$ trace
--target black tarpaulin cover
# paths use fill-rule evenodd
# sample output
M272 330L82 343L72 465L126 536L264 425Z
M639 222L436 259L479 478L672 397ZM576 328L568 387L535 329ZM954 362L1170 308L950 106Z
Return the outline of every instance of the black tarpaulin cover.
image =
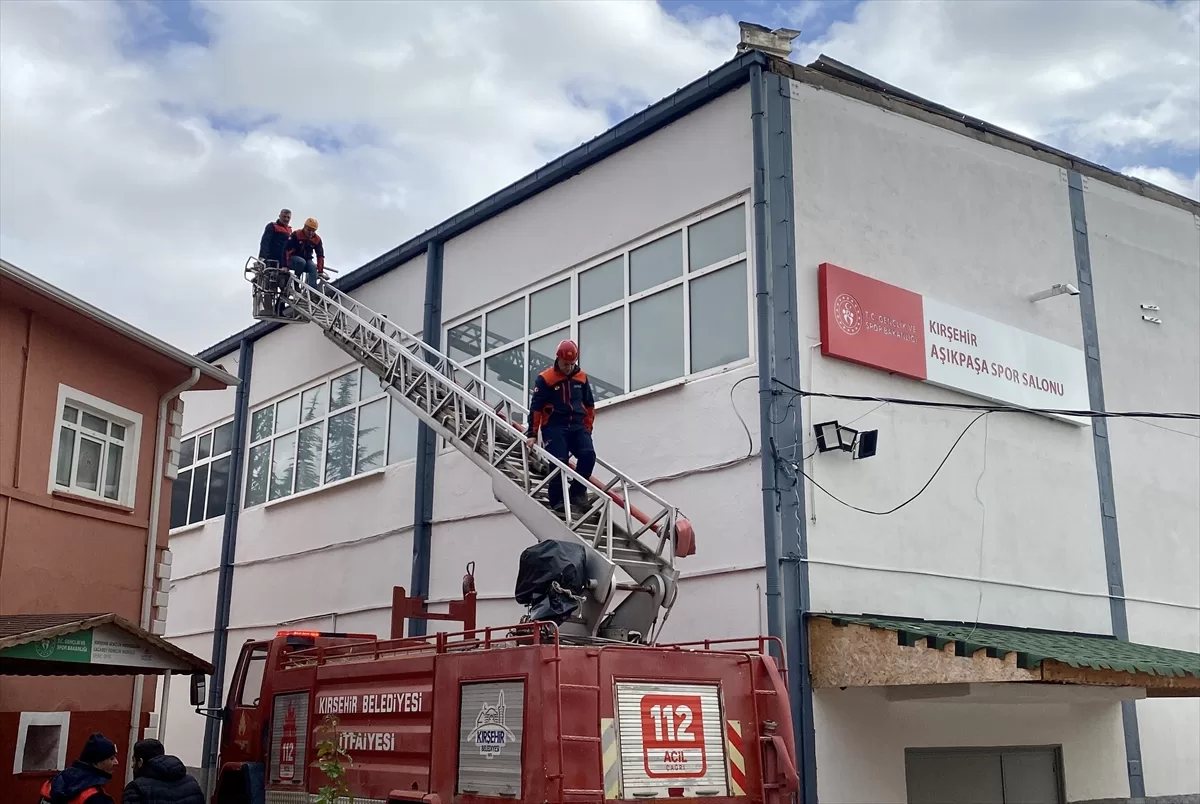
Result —
M582 544L556 540L548 540L527 548L521 554L515 589L515 601L529 608L531 619L553 621L560 624L578 607L578 603L571 595L582 596L586 589L586 550ZM556 582L568 595L555 593L551 586Z

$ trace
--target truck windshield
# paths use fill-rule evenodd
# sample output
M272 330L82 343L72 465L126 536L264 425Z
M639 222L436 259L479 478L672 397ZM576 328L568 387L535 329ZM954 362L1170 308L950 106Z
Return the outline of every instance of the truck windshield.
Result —
M239 705L245 707L257 706L261 691L267 659L267 646L255 646L252 651L246 663L239 698Z

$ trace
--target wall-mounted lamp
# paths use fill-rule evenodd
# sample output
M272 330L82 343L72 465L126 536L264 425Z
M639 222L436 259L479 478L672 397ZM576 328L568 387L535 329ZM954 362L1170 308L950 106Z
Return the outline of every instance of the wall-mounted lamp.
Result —
M840 424L834 420L813 425L819 452L823 453L836 450L850 452L854 460L875 456L877 447L878 430L858 431Z
M1068 294L1072 296L1078 296L1080 292L1077 287L1069 283L1056 283L1049 288L1034 294L1029 297L1029 302L1037 302L1051 298L1059 295Z

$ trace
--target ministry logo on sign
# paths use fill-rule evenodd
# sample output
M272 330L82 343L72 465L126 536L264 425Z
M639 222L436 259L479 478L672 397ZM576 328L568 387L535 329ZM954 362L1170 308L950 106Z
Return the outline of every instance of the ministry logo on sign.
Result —
M856 335L862 328L864 316L861 306L855 297L847 293L842 293L836 297L833 306L834 318L839 328L848 335Z

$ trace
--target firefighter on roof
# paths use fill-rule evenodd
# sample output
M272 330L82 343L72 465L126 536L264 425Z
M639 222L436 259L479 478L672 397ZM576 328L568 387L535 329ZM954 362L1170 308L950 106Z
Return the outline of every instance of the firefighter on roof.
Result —
M531 446L541 431L546 451L565 464L573 454L577 462L576 471L586 479L594 469L596 458L591 434L594 420L594 396L587 374L578 366L579 350L574 341L564 339L558 346L554 365L539 374L536 379L530 404L530 420L526 435ZM559 478L550 483L548 491L550 504L555 511L564 511L562 482ZM573 478L570 483L570 501L573 508L587 505L586 487Z
M325 258L322 238L317 233L318 221L311 217L306 219L303 228L292 233L287 242L285 254L287 267L298 275L303 275L310 286L316 287L318 272L324 273L324 262ZM315 252L316 262L312 261Z

